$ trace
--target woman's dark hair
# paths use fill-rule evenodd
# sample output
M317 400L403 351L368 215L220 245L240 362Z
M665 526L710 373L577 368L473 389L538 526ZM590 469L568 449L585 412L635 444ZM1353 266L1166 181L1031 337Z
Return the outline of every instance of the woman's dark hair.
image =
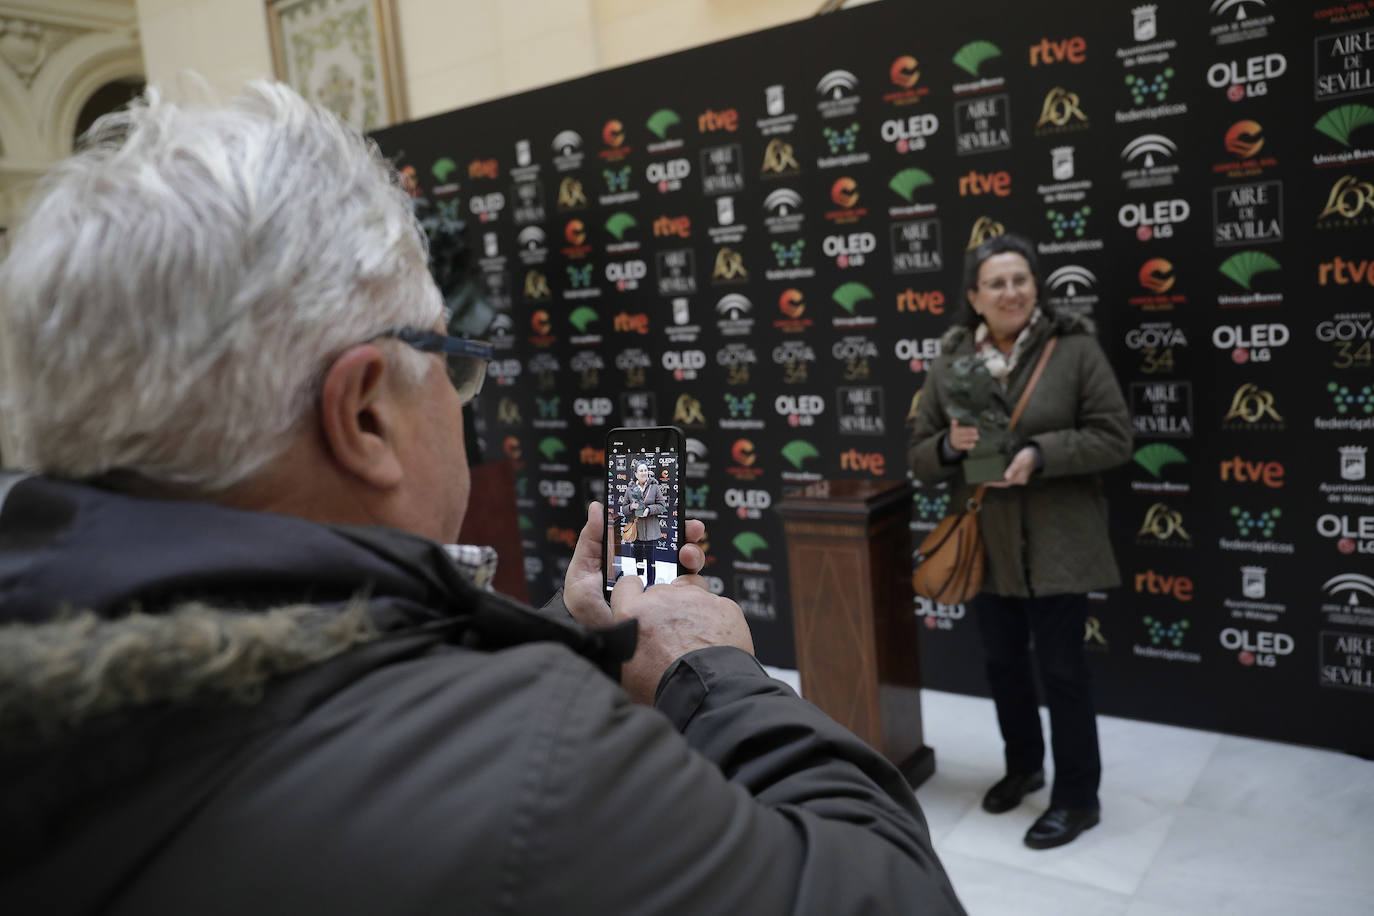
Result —
M1042 309L1049 311L1043 301L1041 275L1034 246L1026 239L1020 236L1008 233L990 238L965 254L963 276L963 295L959 298L962 308L954 321L971 329L976 327L982 319L967 301L967 292L977 288L979 273L982 263L991 257L1006 253L1019 254L1025 259L1036 284L1036 298Z

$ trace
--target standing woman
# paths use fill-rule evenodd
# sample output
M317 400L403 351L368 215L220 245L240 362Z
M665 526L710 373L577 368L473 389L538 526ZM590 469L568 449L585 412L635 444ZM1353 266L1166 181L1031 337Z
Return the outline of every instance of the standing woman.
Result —
M642 460L636 463L634 479L627 487L621 510L622 517L636 519L637 534L633 544L633 554L636 560L636 569L639 560L645 560L647 565L646 587L654 584L656 571L654 548L660 536L660 518L666 511L666 504L661 485L650 476L648 463Z
M1024 836L1026 845L1037 850L1062 845L1099 822L1100 755L1090 680L1083 651L1088 592L1120 585L1120 576L1108 540L1106 507L1096 474L1130 459L1132 427L1121 390L1087 318L1055 313L1039 303L1039 271L1033 247L1021 237L1003 235L986 241L966 256L964 281L969 307L942 339L942 355L929 371L913 420L907 460L915 476L926 485L951 480L954 506L963 507L973 491L961 474L961 461L979 441L979 429L948 418L950 365L961 356L974 356L997 382L992 391L1008 414L1022 393L1046 343L1053 336L1059 339L1004 451L1008 462L1003 479L990 483L979 515L986 556L984 590L971 601L986 656L986 668L1004 742L1006 775L986 792L983 809L996 814L1016 808L1026 794L1044 786L1044 747L1031 659L1032 645L1050 716L1055 773L1049 807Z

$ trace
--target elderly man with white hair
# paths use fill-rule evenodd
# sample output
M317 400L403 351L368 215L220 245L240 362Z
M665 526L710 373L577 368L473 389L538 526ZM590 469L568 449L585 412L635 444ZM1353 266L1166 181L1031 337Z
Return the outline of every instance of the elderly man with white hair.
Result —
M480 389L490 347L447 335L422 236L393 172L361 138L281 85L255 83L229 104L173 104L153 94L96 125L84 149L46 177L0 271L0 400L9 472L0 478L0 897L13 913L734 913L961 912L910 790L890 763L762 671L737 604L708 593L695 574L647 592L630 576L602 600L602 507L593 503L567 575L564 609L535 611L484 588L490 565L453 550L470 491L460 407ZM689 543L680 559L697 570L705 557Z

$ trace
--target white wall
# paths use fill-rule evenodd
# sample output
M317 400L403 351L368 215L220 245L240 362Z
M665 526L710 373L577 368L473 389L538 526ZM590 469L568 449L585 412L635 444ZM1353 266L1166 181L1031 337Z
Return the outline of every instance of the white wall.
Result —
M820 8L821 0L396 0L394 7L410 119L419 118L679 50L808 17ZM259 0L136 0L149 82L164 82L189 69L201 73L214 86L230 91L251 78L272 74L265 5Z

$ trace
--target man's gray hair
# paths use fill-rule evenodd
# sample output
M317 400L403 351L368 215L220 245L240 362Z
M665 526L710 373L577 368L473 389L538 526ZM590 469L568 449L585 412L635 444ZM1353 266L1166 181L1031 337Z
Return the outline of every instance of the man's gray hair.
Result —
M312 411L325 368L343 351L391 327L430 327L442 313L442 299L428 272L425 240L396 175L371 142L278 82L257 81L227 104L172 103L153 90L127 110L101 118L86 136L84 148L45 177L0 269L0 406L6 464L64 477L85 478L116 469L210 493L242 481L281 454ZM388 342L388 357L408 382L422 377L425 356Z

